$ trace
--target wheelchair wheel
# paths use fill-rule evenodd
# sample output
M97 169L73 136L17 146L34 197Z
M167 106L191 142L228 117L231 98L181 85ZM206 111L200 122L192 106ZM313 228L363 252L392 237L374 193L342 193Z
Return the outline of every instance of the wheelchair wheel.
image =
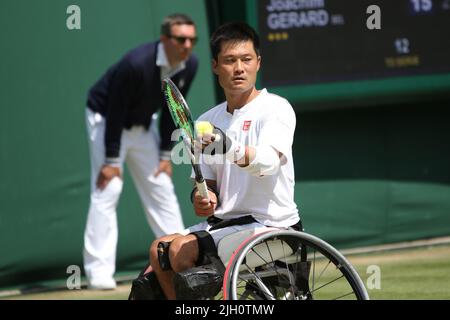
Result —
M276 230L259 234L243 242L230 259L224 275L223 286L223 298L227 300L275 300L350 299L367 300L369 297L363 283L355 270L345 257L329 244L318 238L307 233L287 230Z

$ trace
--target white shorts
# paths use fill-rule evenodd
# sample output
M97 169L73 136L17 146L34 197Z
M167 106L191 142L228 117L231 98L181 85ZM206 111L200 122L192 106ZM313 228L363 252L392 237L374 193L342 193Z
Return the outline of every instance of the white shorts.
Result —
M209 231L212 226L207 223L209 222L206 221L199 223L190 227L186 229L181 232L182 235L187 235L190 233L198 231L206 231L210 234L214 241L217 249L219 244L220 240L229 235L240 231L249 229L253 229L253 235L261 233L267 231L281 229L274 227L268 227L258 222L254 222L249 224L241 225L236 225L222 228Z

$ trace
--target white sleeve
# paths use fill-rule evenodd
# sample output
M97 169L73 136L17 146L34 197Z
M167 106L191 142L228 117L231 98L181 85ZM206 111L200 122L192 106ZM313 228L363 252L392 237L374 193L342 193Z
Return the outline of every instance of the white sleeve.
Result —
M264 119L258 139L258 145L267 145L271 146L284 155L289 155L291 153L296 123L296 115L288 101L284 99L280 101L280 106L274 106L275 112L272 113Z
M243 167L239 167L244 171L245 171L251 175L259 177L269 175L274 175L278 172L281 162L277 152L273 148L272 146L266 145L260 145L255 147L256 153L254 160L247 166Z

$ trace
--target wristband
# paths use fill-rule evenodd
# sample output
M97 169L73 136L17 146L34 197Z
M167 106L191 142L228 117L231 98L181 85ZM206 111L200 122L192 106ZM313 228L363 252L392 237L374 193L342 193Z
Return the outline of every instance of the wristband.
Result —
M121 161L119 157L116 158L106 157L104 164L109 165L107 166L120 167L121 165Z
M160 153L159 159L162 160L171 160L171 151L169 150L161 150Z

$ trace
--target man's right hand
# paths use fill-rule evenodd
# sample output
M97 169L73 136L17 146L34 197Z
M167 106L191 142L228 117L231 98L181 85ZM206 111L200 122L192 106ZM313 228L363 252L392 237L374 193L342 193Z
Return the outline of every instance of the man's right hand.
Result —
M96 185L100 190L104 190L108 184L114 177L118 177L121 178L121 172L120 167L113 166L105 164L106 165L103 165L98 175Z
M207 154L223 154L227 152L231 145L231 143L227 144L228 138L225 134L221 129L214 126L210 123L206 121L201 121L196 123L197 139L195 142L195 146L203 152Z
M197 190L194 195L194 199L193 204L196 215L203 217L208 217L214 214L215 209L217 205L217 198L215 193L208 190L210 201L209 201L201 196L198 190Z

